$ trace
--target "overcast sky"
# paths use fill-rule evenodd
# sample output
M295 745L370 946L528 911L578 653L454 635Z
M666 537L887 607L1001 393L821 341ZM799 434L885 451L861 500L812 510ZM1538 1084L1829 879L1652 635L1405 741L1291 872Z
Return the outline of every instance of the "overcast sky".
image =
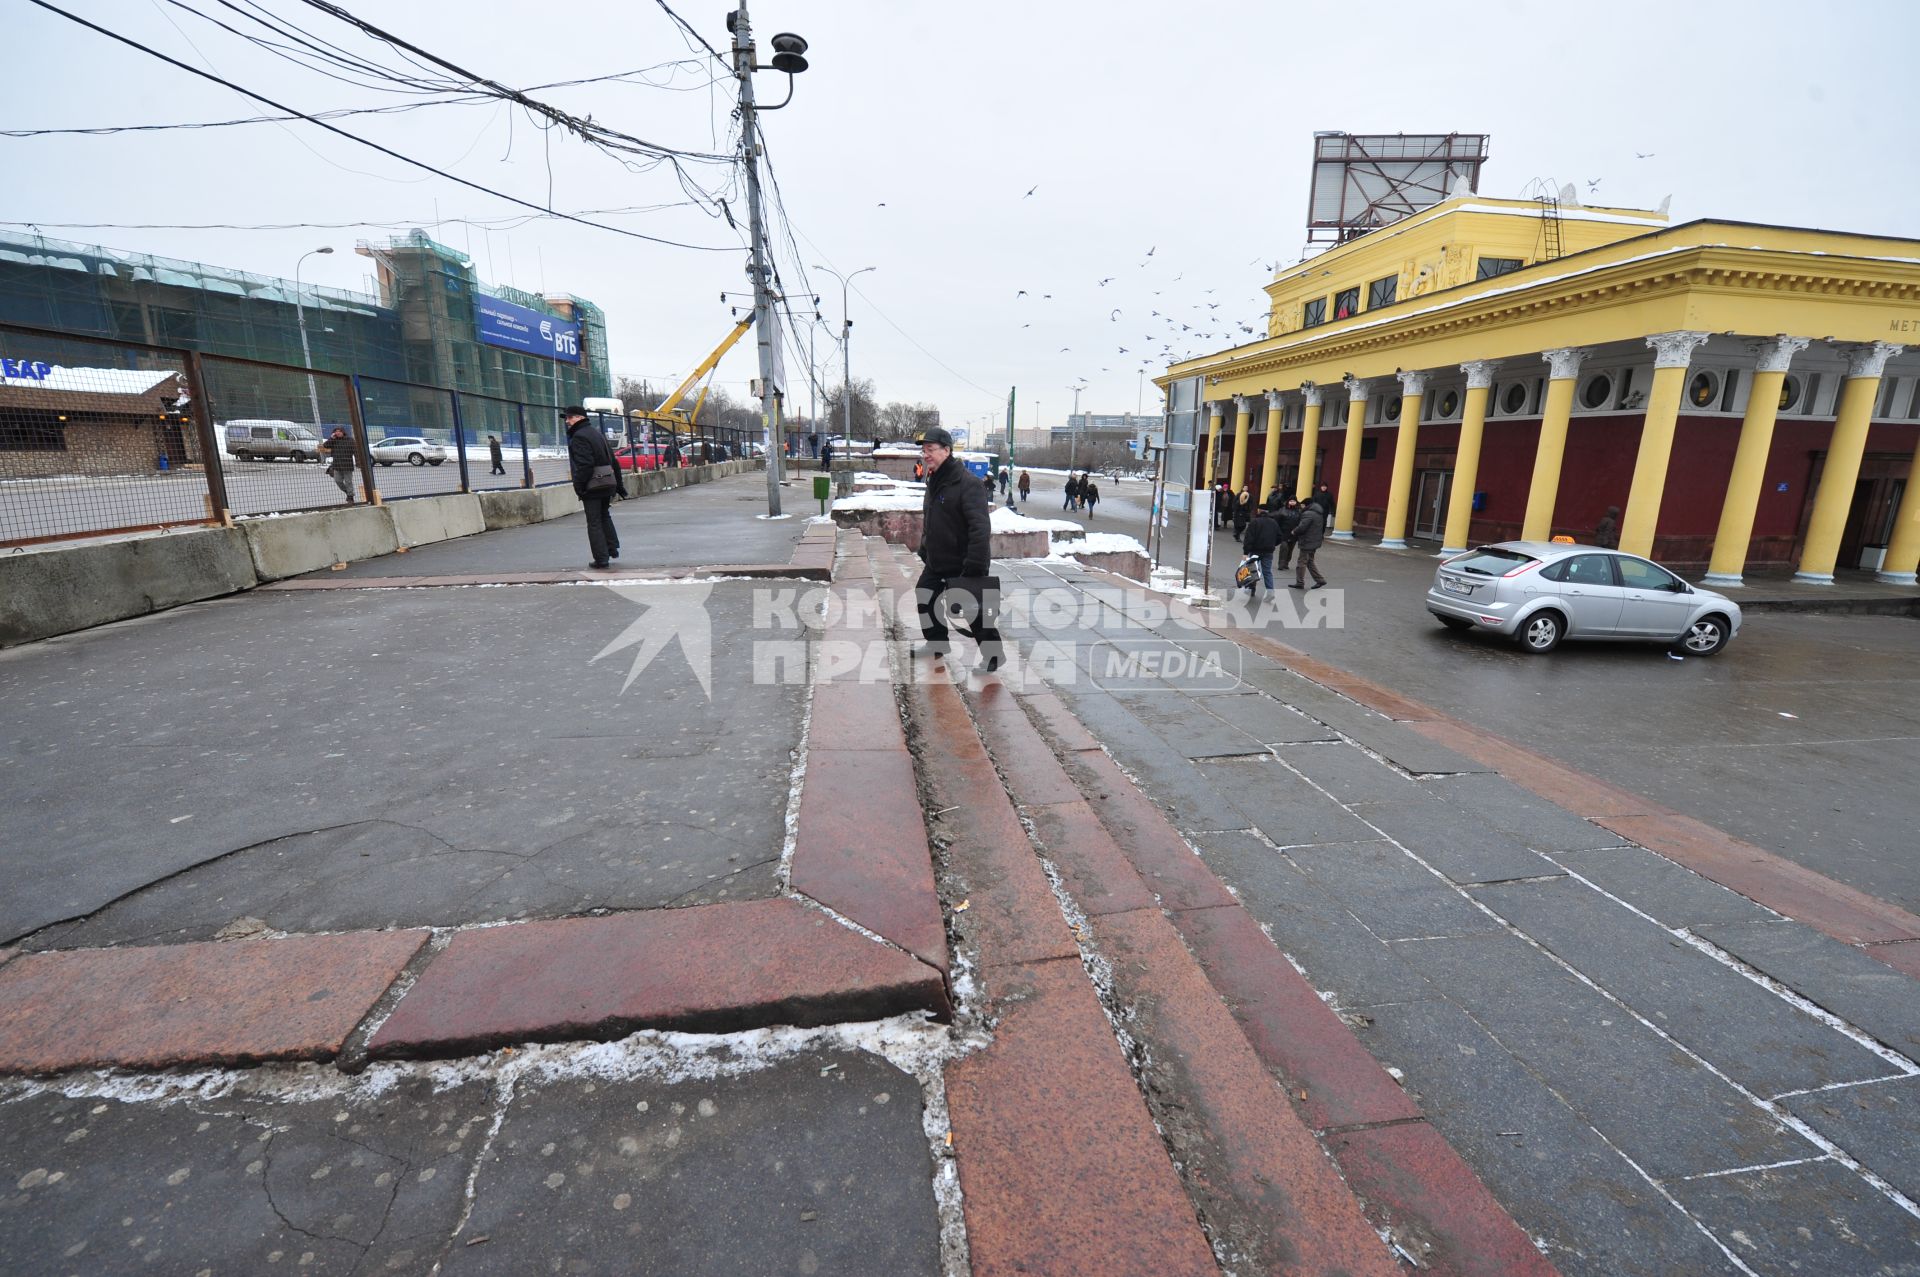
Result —
M781 247L781 274L798 314L811 318L810 285L828 321L815 344L824 379L837 380L841 287L813 264L877 270L854 283L852 367L887 399L934 402L953 426L1002 420L1008 387L1018 386L1020 425L1060 422L1082 380L1084 411L1155 411L1162 312L1217 335L1194 352L1247 340L1232 321L1259 327L1270 266L1302 257L1312 131L1490 133L1482 193L1519 196L1537 178L1573 184L1593 202L1650 208L1671 193L1674 221L1716 217L1920 237L1920 166L1912 159L1912 72L1920 9L1907 0L1555 3L1188 4L890 0L754 0L756 36L796 30L812 44L792 104L763 123L799 252ZM47 235L288 275L304 250L330 243L335 254L307 259L303 280L367 289L370 265L351 246L415 224L472 256L483 280L588 297L606 309L615 373L667 380L695 365L733 322L718 294L745 290L744 252L690 252L547 218L503 229L522 210L299 123L93 137L1 138L9 221L36 221ZM519 87L653 67L658 88L619 82L540 91L535 96L648 140L699 152L725 147L732 91L654 2L345 1L345 8L473 71ZM18 0L9 13L4 128L67 127L233 119L265 108ZM518 110L494 102L340 119L339 126L471 180L541 204L564 210L651 207L687 199L669 169L636 174L577 140L540 134ZM60 6L304 111L390 104L404 96L326 79L220 30L173 0L55 0ZM704 207L671 207L601 219L650 235L701 245L738 245L739 237ZM396 55L298 0L258 0L267 9L362 55L395 63ZM65 223L352 223L341 230L82 229ZM674 0L675 9L723 51L725 6L711 0ZM737 390L755 373L751 343L741 343L719 374ZM715 194L732 180L723 166L691 165L687 175ZM218 0L183 0L208 15L246 25ZM785 76L757 76L763 100L785 96ZM804 409L805 376L789 378Z

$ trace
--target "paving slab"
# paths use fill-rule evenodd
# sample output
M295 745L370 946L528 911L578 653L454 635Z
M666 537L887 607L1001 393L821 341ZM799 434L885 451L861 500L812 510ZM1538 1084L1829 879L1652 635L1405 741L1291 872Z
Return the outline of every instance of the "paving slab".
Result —
M1200 708L1202 702L1229 699L1225 697L1192 698L1160 691L1117 693L1115 699L1150 731L1181 756L1192 759L1262 753L1265 747L1258 739Z
M912 1077L867 1054L807 1052L738 1076L686 1081L562 1079L520 1091L474 1177L472 1210L441 1271L450 1274L577 1272L687 1275L756 1273L939 1274L939 1221L932 1191L933 1161L921 1123L920 1090Z
M6 1147L8 1192L0 1196L0 1249L9 1272L20 1274L225 1273L424 1274L444 1250L461 1217L463 1187L490 1121L492 1083L406 1080L379 1095L286 1102L242 1095L154 1104L41 1091L0 1106L0 1143Z
M1529 1235L1540 1239L1565 1277L1661 1277L1738 1272L1722 1253L1536 1074L1452 1002L1434 1001L1372 1008L1359 1036L1381 1062L1399 1068L1419 1109L1465 1159Z
M1873 958L1915 979L1920 981L1920 939L1878 944L1869 947L1867 951Z
M1257 828L1274 843L1282 847L1362 840L1376 837L1375 832L1334 799L1322 793L1275 759L1210 760L1194 765L1217 791L1232 793L1247 818L1238 828Z
M1911 1199L1920 1200L1920 1077L1908 1076L1856 1086L1842 1087L1782 1099L1780 1103L1857 1161Z
M1431 737L1398 722L1383 720L1376 723L1357 723L1349 733L1356 742L1387 759L1401 769L1418 775L1490 772L1492 768L1466 755L1435 741Z
M1699 935L1910 1058L1920 1058L1920 980L1890 968L1860 950L1798 923L1782 921L1702 925L1695 929Z
M1400 801L1351 804L1349 810L1460 884L1480 883L1561 873L1559 866L1461 808L1427 795Z
M905 748L898 712L891 685L884 683L830 681L818 684L814 689L808 731L809 749Z
M1145 1048L1143 1088L1168 1100L1156 1114L1162 1133L1229 1263L1261 1270L1389 1276L1399 1270L1312 1132L1280 1097L1278 1087L1168 920L1156 908L1104 916L1093 924L1094 943L1110 964L1114 994L1124 1011L1129 1033Z
M1022 808L1022 812L1033 824L1033 839L1059 871L1080 910L1091 917L1152 907L1157 903L1151 891L1088 804L1077 798L1072 802Z
M1164 739L1145 725L1117 696L1077 689L1064 689L1069 708L1131 774L1138 777L1157 801L1165 804L1176 826L1183 829L1246 828L1251 822L1232 794L1215 785L1207 768L1183 757ZM1170 703L1189 703L1173 692L1152 693Z
M1395 948L1376 935L1288 856L1276 851L1262 839L1250 833L1218 832L1193 836L1208 866L1231 887L1248 911L1270 931L1274 943L1303 967L1316 988L1331 994L1344 1009L1382 1002L1398 1002L1439 996L1417 970L1401 960Z
M1538 1076L1551 1079L1554 1089L1586 1120L1654 1177L1668 1178L1778 1162L1816 1155L1814 1147L1742 1096L1737 1090L1523 941L1503 931L1491 934L1405 943L1401 954Z
M981 688L972 699L974 715L990 744L1006 789L1019 806L1037 806L1078 801L1081 795L1044 738L1032 728L1012 689L996 680Z
M1342 743L1283 746L1276 751L1282 760L1340 802L1404 800L1419 796L1418 783L1352 745Z
M1251 689L1235 694L1199 698L1193 703L1263 745L1338 739L1333 730L1256 690Z
M1668 926L1684 928L1702 924L1777 921L1779 916L1741 895L1658 854L1639 847L1623 847L1554 853L1555 861Z
M790 869L791 887L885 937L943 972L949 963L946 940L912 760L902 741L898 747L870 750L809 749Z
M1915 1218L1843 1166L1833 1161L1820 1161L1672 1184L1669 1191L1760 1277L1801 1277L1808 1273L1846 1274L1850 1277L1907 1277L1920 1272L1920 1240Z
M368 1044L375 1056L451 1056L519 1042L616 1037L640 1027L720 1032L777 1024L804 1026L922 1011L945 1014L945 991L939 971L788 898L461 931L424 970Z
M1591 823L1495 774L1466 774L1420 782L1431 795L1462 807L1531 849L1551 853L1621 845L1626 840L1614 832Z
M1499 925L1452 886L1420 866L1397 847L1385 841L1371 841L1290 848L1287 855L1320 887L1348 908L1372 933L1389 942L1426 937L1458 936L1496 931Z
M1569 878L1476 887L1473 894L1540 944L1760 1096L1885 1076L1891 1071L1884 1059L1715 959Z
M1245 676L1248 684L1311 718L1343 733L1360 734L1391 722L1387 717L1293 671L1276 665L1252 665Z
M64 952L24 955L0 968L0 1073L54 1073L80 1068L242 1064L273 1060L330 1059L429 938L422 930Z
M946 1086L959 1177L966 1208L972 1272L983 1275L1100 1273L1109 1277L1217 1277L1218 1266L1079 961L1065 960L1001 969L1002 991L993 1008L998 1020L992 1044L949 1065Z
M1087 802L1162 906L1171 909L1205 907L1232 903L1232 898L1173 824L1176 814L1163 810L1155 800L1160 792L1144 793L1101 751L1083 751L1065 760Z

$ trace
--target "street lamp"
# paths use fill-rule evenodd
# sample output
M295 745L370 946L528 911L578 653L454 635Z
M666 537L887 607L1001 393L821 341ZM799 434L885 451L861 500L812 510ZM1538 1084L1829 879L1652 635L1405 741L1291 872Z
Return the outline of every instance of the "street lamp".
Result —
M304 320L304 310L300 280L300 271L306 257L314 255L329 255L335 250L330 246L322 246L304 254L297 260L294 278L297 322L302 348L304 365L309 374L307 378L310 406L316 435L322 434L315 379L311 376L312 365L307 332Z
M851 443L851 412L853 392L850 374L850 338L851 322L848 316L848 292L851 280L861 274L878 269L872 266L862 268L844 276L826 265L816 264L814 268L832 275L842 283L843 293L843 447L838 451L844 454ZM850 485L851 470L842 469L839 486L842 490L839 495L847 495L844 489Z
M1078 417L1079 413L1078 409L1080 393L1086 388L1086 383L1082 382L1071 385L1067 387L1074 395L1072 415L1069 420L1069 471L1074 467L1075 450L1078 430L1073 419Z

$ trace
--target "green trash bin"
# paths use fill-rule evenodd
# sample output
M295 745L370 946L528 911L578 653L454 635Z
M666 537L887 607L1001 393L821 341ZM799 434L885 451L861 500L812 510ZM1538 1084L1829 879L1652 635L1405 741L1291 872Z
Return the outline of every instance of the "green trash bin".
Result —
M825 514L826 504L830 496L832 480L830 476L823 474L813 476L813 497L821 503L822 513Z

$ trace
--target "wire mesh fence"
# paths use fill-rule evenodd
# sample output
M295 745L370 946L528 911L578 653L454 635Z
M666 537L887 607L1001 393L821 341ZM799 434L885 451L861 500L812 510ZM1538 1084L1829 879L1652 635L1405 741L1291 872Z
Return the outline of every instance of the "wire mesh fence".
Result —
M383 500L426 495L440 495L463 491L463 443L456 395L447 389L368 377L355 378L371 460L377 468L377 481Z
M113 533L226 522L230 519L421 496L569 483L566 430L558 407L366 375L358 376L12 325L0 325L0 545L18 545ZM609 414L591 425L605 432L625 469L697 465L749 456L758 432L685 423L646 425Z
M186 358L182 352L0 326L0 544L22 544L118 531L207 523L220 517L209 495L202 444L189 409L193 398Z
M223 475L228 507L235 516L299 511L371 500L369 470L350 377L218 356L203 356L199 361L209 417L218 446L216 461Z

